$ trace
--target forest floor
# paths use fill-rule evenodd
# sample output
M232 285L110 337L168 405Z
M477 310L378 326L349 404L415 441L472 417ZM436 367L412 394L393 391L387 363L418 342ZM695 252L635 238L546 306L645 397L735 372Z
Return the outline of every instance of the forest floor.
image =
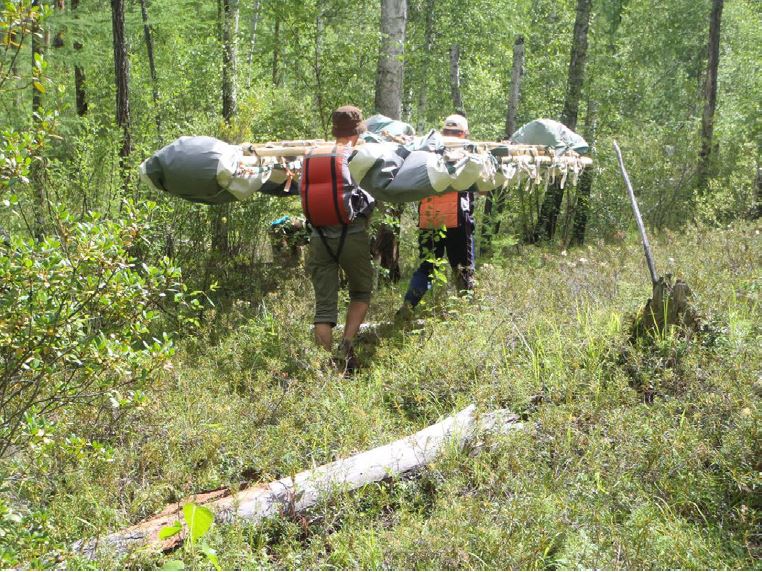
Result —
M528 421L526 430L493 439L493 445L475 457L453 449L420 473L335 495L303 516L279 516L257 525L214 526L206 539L224 569L694 569L759 568L762 549L760 531L762 352L762 226L745 223L730 228L659 234L652 239L659 270L685 279L694 290L696 305L709 324L708 333L688 339L669 333L650 343L629 344L628 330L632 317L651 295L642 248L634 236L620 243L598 243L564 252L532 247L512 247L478 268L478 288L472 301L456 298L445 284L437 286L418 313L424 324L359 346L363 370L347 380L329 366L328 355L315 349L310 332L312 288L297 268L280 280L278 288L256 303L237 302L227 311L208 316L202 333L179 341L176 355L141 409L129 412L110 450L82 458L77 466L28 461L19 479L18 496L38 507L46 542L30 543L21 560L35 567L61 566L42 554L53 547L123 528L188 495L245 481L266 482L399 439L475 402L481 412L506 407ZM187 545L171 555L137 553L118 560L103 552L95 563L66 556L70 568L157 568L167 559L183 559L187 568L213 568L204 555ZM401 300L401 286L382 288L373 301L369 321L390 321Z

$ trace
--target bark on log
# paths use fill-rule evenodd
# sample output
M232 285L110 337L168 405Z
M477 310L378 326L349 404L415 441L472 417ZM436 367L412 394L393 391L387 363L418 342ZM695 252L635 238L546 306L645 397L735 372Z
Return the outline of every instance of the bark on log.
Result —
M335 491L351 491L373 482L415 471L429 464L452 442L462 446L468 443L478 450L483 446L478 437L486 433L506 433L523 427L516 416L505 410L499 410L479 417L475 415L475 405L470 405L462 411L412 435L393 442L320 467L266 484L244 489L233 495L227 489L204 494L169 506L155 517L100 539L81 541L72 546L74 550L92 558L101 546L123 556L132 548L147 545L156 549L169 550L182 542L181 538L174 537L165 541L158 540L158 531L178 520L183 504L192 501L206 506L214 512L216 523L230 523L236 518L255 523L267 517L285 513L292 514L302 512L328 497Z

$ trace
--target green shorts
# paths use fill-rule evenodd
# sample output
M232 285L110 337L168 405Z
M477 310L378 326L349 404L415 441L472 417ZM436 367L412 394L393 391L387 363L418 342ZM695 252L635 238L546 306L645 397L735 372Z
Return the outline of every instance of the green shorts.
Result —
M370 301L374 279L374 275L371 260L369 237L366 230L347 235L337 263L327 249L323 241L318 237L312 236L306 264L306 268L312 282L315 294L315 314L314 323L329 323L333 325L337 323L338 310L339 266L347 275L350 301ZM336 253L340 240L339 238L325 238L332 252Z

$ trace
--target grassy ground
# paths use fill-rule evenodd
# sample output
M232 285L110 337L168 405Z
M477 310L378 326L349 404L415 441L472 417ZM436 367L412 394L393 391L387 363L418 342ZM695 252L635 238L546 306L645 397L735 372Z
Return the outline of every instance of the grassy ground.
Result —
M760 314L762 239L760 226L740 225L726 230L690 231L653 237L658 269L686 279L696 293L696 304L711 326L709 335L689 340L667 334L650 345L627 343L629 318L649 298L650 288L640 245L634 238L619 244L596 244L564 254L530 247L503 253L478 270L479 287L472 303L453 297L440 285L421 311L426 325L360 346L364 369L350 381L336 374L310 340L311 288L298 273L281 281L278 289L256 304L237 303L230 311L212 318L202 336L186 338L143 409L131 412L118 433L99 436L113 448L71 462L71 456L20 457L12 501L39 509L40 543L28 541L21 560L33 566L54 566L45 549L126 526L187 495L243 481L268 481L385 443L418 430L474 401L483 412L505 406L529 420L527 431L493 439L489 449L474 457L453 450L416 477L390 481L338 496L301 518L279 517L260 525L215 526L209 537L223 568L566 569L760 568L762 337ZM68 566L151 568L178 557L190 568L212 568L206 559L184 547L174 555L138 554L117 561L105 554L95 564L69 558ZM369 320L390 320L400 301L400 292L386 288L375 298Z

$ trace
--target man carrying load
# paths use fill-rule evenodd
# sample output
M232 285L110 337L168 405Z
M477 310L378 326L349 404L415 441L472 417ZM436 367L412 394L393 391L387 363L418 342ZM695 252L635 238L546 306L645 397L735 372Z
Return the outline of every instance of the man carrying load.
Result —
M332 344L332 329L337 324L339 277L339 268L343 269L348 279L350 301L340 350L344 372L351 373L357 369L357 362L352 343L368 310L372 290L373 274L369 245L368 222L375 200L352 180L348 167L358 136L365 131L362 112L354 106L342 106L332 113L332 131L336 142L315 148L305 155L300 183L301 202L306 219L313 228L306 267L315 291L315 306L314 331L317 344L330 352Z
M406 320L431 286L434 266L429 257L442 258L446 252L449 263L455 275L457 288L460 292L473 290L474 286L475 253L474 246L474 221L473 217L475 197L475 192L471 189L461 192L450 192L424 198L419 205L419 243L421 263L411 278L402 307L397 311L396 320ZM446 118L441 132L444 136L467 138L469 134L467 119L463 115L453 114Z

